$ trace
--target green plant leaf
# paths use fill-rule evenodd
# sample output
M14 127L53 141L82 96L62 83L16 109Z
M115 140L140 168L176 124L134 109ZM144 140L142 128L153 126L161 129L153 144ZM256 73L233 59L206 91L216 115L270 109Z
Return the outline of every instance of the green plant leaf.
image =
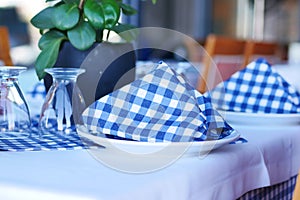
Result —
M58 56L59 50L62 40L58 39L59 40L54 40L47 46L48 47L43 49L37 58L35 63L35 67L36 73L39 79L39 80L43 79L46 73L45 74L44 69L53 67L56 61Z
M79 10L76 4L63 4L56 7L55 7L53 19L52 20L56 28L60 29L61 30L67 30L72 28L78 23L79 19Z
M92 46L92 45L95 41L96 37L96 33L92 26L87 22L85 21L80 21L80 23L75 27L67 32L68 37L72 45L76 48L80 50L85 50Z
M137 28L135 26L127 24L120 24L119 22L119 24L111 29L112 30L120 35L120 37L121 37L128 42L130 42L137 38L138 33L139 33Z
M43 50L48 47L52 43L58 40L67 40L67 39L66 35L59 31L55 30L51 30L49 31L42 35L42 36L39 41L38 45L41 50Z
M127 4L121 3L119 4L122 10L122 11L124 14L130 16L128 15L133 15L137 13L137 10L131 6Z
M105 28L110 29L115 26L119 19L120 15L120 7L118 3L114 0L102 0L102 5L104 12L105 24Z
M41 11L33 17L30 21L31 24L37 28L42 29L50 29L55 27L55 26L52 21L52 19L54 15L54 9L53 7L49 7Z
M104 15L104 11L101 3L96 1L90 0L86 0L85 4L84 5L84 13L86 17L87 17L89 21L95 29L102 29L104 28L105 20Z

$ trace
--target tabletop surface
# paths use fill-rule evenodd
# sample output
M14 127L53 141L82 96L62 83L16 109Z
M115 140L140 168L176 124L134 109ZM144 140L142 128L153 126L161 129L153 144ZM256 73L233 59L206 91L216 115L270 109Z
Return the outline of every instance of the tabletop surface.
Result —
M121 199L140 199L197 199L201 198L208 199L234 199L253 189L278 183L287 180L298 172L300 164L300 149L299 145L300 139L298 135L300 126L285 128L267 128L259 127L253 128L244 126L236 127L248 141L248 143L238 144L229 144L213 151L205 156L183 157L172 163L163 166L159 169L155 169L151 172L135 174L121 171L114 166L110 166L103 160L95 158L94 153L87 150L81 150L22 152L1 152L0 195L2 199L22 197L26 194L27 199L36 199L36 192L45 197L55 197L55 199ZM116 164L137 165L144 165L133 160L124 160L104 149L99 149L99 153L115 157ZM19 193L9 193L14 189L18 189Z
M229 144L214 150L203 156L183 157L144 173L131 173L122 171L116 166L129 165L147 165L158 160L154 157L143 163L139 163L134 160L128 160L102 148L95 150L71 150L8 152L0 152L0 199L40 199L41 195L45 199L235 199L253 189L271 185L285 181L297 174L300 167L300 139L299 134L300 124L292 126L275 126L271 125L261 126L250 126L236 124L234 127L248 143ZM97 154L106 156L115 161L114 166L95 156ZM39 106L30 101L33 112L38 113ZM20 79L20 83L28 81L24 72L24 77ZM29 87L30 83L25 86Z

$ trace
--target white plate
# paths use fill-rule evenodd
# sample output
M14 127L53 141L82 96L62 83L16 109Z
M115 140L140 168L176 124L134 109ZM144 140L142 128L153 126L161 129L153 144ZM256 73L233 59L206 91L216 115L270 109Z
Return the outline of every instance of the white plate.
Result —
M227 122L232 125L251 125L268 126L272 125L273 126L280 126L285 125L283 126L292 125L300 125L300 113L290 114L286 114L256 113L250 113L234 112L230 112L226 111L228 112L223 112L222 115Z
M149 142L143 142L124 140L112 139L96 136L89 133L85 130L79 128L78 131L79 136L87 138L100 145L105 147L105 149L116 152L117 151L121 151L126 153L138 155L157 156L178 157L183 156L198 156L202 154L206 154L211 151L238 139L241 135L235 130L228 136L219 140L204 141L194 142L168 142L170 143L162 142L151 143Z

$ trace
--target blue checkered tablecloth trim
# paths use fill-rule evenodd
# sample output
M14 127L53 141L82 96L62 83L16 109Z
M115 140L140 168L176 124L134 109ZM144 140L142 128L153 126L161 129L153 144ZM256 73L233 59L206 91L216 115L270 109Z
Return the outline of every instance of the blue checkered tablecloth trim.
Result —
M39 151L62 150L72 150L92 148L97 148L100 146L86 139L82 140L77 134L72 134L65 137L54 132L50 132L46 135L41 138L39 132L37 124L38 124L36 119L32 120L31 136L22 138L4 139L0 139L0 151L12 151L16 152L23 151Z
M236 200L291 200L293 196L293 192L296 184L297 176L297 175L292 177L288 180L278 184L267 187L259 188L248 192Z
M86 125L89 130L102 133L145 142L168 142L199 141L206 140L209 136L215 139L229 135L232 129L212 106L209 100L188 84L188 82L165 63L161 62L152 72L137 80L101 98L88 107L83 114L83 119Z
M229 111L240 112L265 113L300 113L300 93L294 88L277 73L265 59L259 59L251 63L242 70L235 73L227 80L219 84L211 91L204 94L207 97L211 97L213 105L218 109Z

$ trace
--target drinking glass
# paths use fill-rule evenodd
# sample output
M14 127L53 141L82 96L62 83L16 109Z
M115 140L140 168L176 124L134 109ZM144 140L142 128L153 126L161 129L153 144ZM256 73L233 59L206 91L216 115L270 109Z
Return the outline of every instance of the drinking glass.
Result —
M18 83L18 78L19 74L27 69L26 67L14 66L1 66L0 69L0 139L7 139L24 138L30 136L30 128L31 124L30 115L27 103L21 90Z
M86 106L84 100L83 96L79 88L76 83L77 77L86 71L84 69L76 68L50 68L44 70L51 75L53 79L52 85L47 93L42 109L39 122L39 129L42 137L46 135L53 134L59 134L63 136L67 136L71 134L76 134L76 127L79 125L83 125L83 123L81 115Z

